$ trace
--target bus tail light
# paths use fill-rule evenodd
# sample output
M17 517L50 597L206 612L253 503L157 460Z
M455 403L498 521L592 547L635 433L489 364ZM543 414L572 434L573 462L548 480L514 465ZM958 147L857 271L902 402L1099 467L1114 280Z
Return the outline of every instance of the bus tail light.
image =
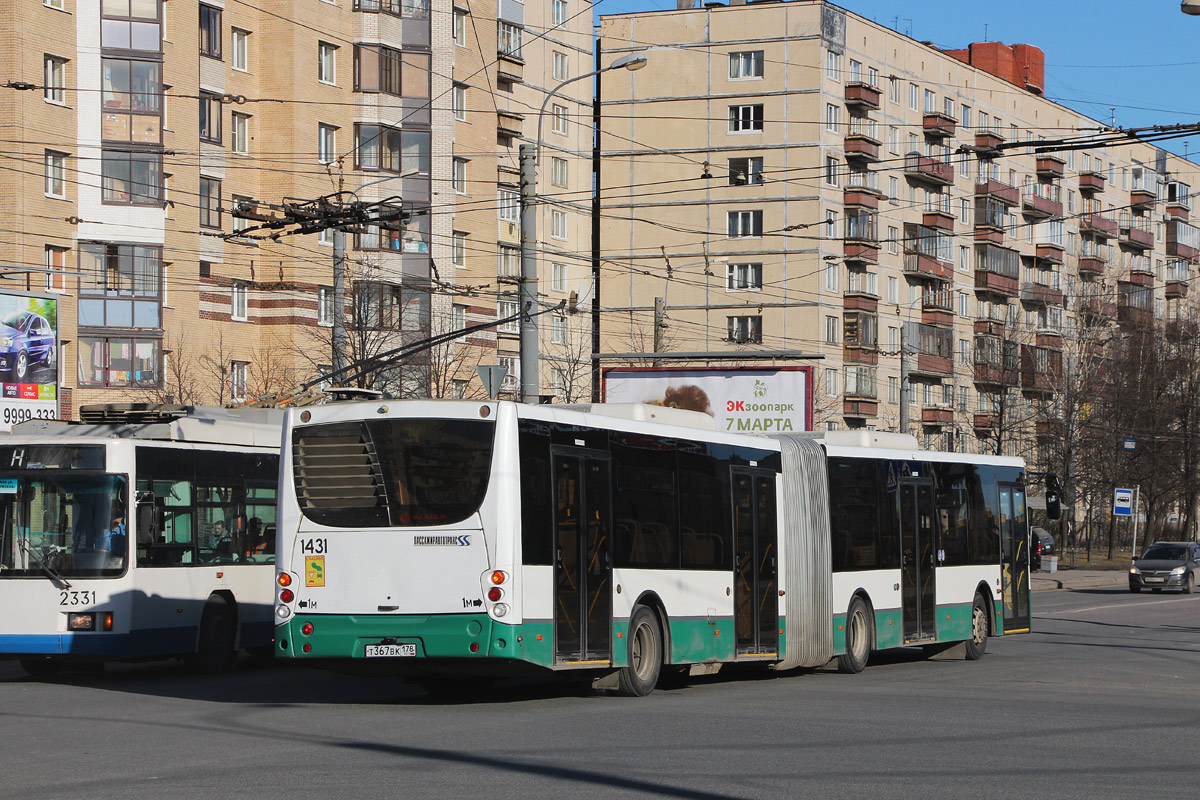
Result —
M502 584L506 581L507 577L506 573L500 570L494 570L491 575L491 581L493 584L498 586Z
M314 630L314 626L310 623L307 622L302 625L301 629L301 633L306 636L311 635Z
M285 587L291 586L292 578L290 574L286 572L280 572L277 577L278 586Z
M488 592L487 596L489 601L496 602L500 600L503 595L503 593L501 589L497 587L492 587Z
M292 590L286 588L281 591L280 595L280 599L283 603L287 603L289 604L295 600L295 596Z
M495 616L498 618L505 617L508 611L508 606L503 603L497 603L492 609Z
M113 631L113 611L102 612L102 624L101 626L103 631Z

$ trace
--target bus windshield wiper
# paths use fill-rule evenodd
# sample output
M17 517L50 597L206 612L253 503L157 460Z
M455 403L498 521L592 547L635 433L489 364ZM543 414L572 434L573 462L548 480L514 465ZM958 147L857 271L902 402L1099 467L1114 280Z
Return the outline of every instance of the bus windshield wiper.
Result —
M36 553L26 538L18 538L18 541L28 558L32 559L52 580L61 585L62 588L71 588L70 582L60 573L54 568L40 555Z

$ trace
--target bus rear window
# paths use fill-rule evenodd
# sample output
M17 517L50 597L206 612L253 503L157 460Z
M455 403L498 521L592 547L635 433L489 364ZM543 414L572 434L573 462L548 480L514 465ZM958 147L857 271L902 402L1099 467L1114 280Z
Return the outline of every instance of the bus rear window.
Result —
M466 519L480 507L486 492L490 470L494 424L485 421L438 419L394 419L349 422L298 428L293 431L293 463L296 492L302 514L316 523L337 527L401 527L451 524Z

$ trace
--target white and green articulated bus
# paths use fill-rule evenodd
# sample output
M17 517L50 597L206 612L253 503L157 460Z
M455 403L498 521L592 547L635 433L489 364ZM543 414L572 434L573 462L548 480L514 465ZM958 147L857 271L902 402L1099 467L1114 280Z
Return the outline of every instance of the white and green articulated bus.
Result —
M979 659L990 636L1030 630L1028 535L1023 463L1018 459L920 450L912 437L866 431L765 437L718 433L708 415L636 404L561 406L461 401L385 401L320 406L288 413L281 462L275 637L278 655L344 671L396 674L432 687L457 677L482 679L548 671L571 671L629 695L648 694L664 670L704 675L730 663L762 663L780 669L837 663L843 671L860 672L874 650L915 645Z
M32 419L0 438L0 657L17 657L26 671L41 677L64 668L114 661L182 657L206 672L230 667L239 648L272 652L276 490L283 411L133 404L81 407L82 424Z

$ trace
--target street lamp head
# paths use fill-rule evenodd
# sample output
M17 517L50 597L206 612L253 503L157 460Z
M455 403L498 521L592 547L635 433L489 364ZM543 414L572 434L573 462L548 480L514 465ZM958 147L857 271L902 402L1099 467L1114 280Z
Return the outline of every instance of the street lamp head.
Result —
M638 70L646 66L647 62L646 56L642 53L628 53L614 60L608 67L609 71L622 68L632 71Z
M1183 13L1191 15L1200 15L1200 0L1182 0L1181 5L1181 9Z

